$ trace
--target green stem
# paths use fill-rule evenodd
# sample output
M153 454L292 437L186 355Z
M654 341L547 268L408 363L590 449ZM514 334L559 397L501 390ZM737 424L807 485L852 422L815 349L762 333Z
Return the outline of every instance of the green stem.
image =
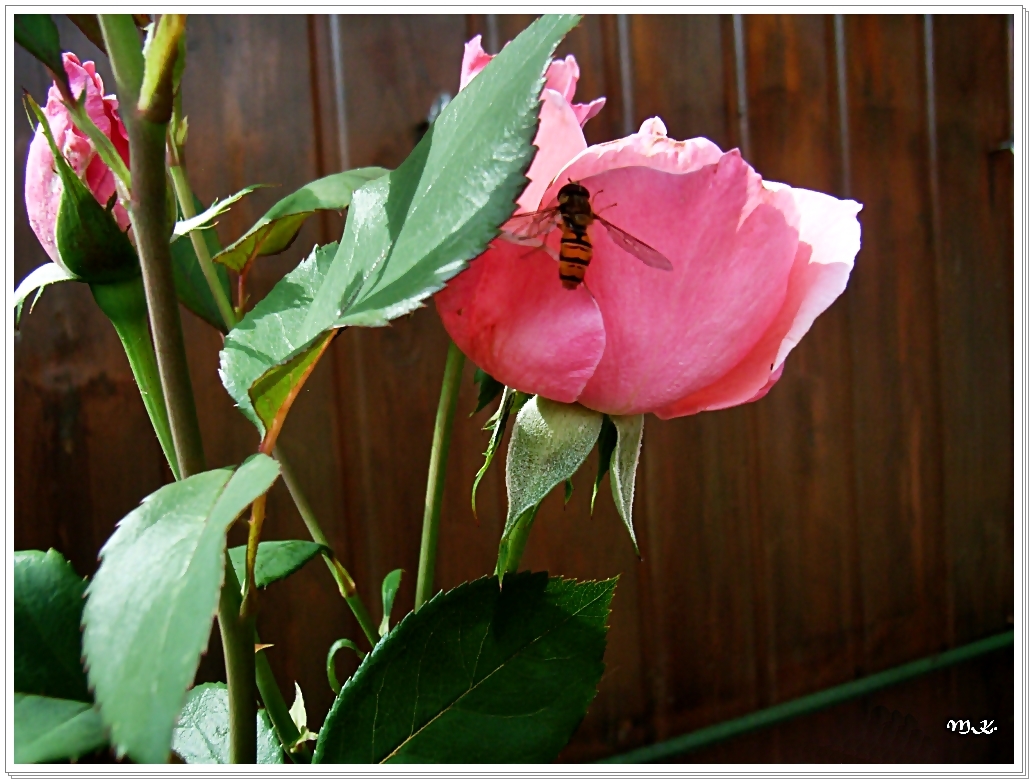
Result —
M218 606L218 617L226 670L228 696L230 708L230 763L255 763L257 759L257 733L255 704L256 660L254 644L256 634L253 616L240 617L240 586L227 552L225 559L225 576Z
M189 233L190 238L203 274L228 331L238 324L236 314L223 289L219 282L215 268L201 229L195 229ZM193 196L183 165L171 165L170 172L175 192L184 218L189 219L195 217L196 213ZM182 152L173 145L175 158L178 162L182 160Z
M117 85L130 145L132 199L130 215L137 244L162 389L167 406L171 434L183 478L206 470L197 413L189 376L178 301L174 288L169 238L172 228L168 211L165 160L165 141L172 105L170 92L167 116L143 118L136 109L144 72L144 61L138 29L130 15L101 15L99 19ZM254 618L240 618L240 589L227 556L224 583L220 594L218 617L226 664L230 719L230 763L256 763L256 745Z
M204 470L205 464L200 432L187 363L178 303L173 282L169 237L171 233L166 205L167 191L165 161L165 142L168 117L162 122L142 118L136 110L144 67L139 34L131 16L125 15L100 15L100 22L118 86L130 143L132 201L130 215L137 244L162 386L168 410L171 431L181 472L186 477Z
M352 611L361 628L372 647L376 646L380 638L377 626L373 621L360 597L356 591L354 583L349 576L348 580L352 593L344 595L345 600ZM325 559L333 572L337 568L343 569L335 559Z
M324 560L342 595L371 645L375 646L379 639L377 628L357 591L354 580L337 558L324 556ZM278 446L273 446L272 455L281 464L281 474L303 521L313 541L333 550L306 498L286 457ZM239 321L215 275L214 264L199 230L195 230L190 235L199 263L228 330L232 329ZM170 167L176 196L184 217L188 219L196 214L193 202L193 196L186 170L182 165L182 150L174 144L169 144L172 155L177 164ZM266 684L266 689L277 689L276 682L269 677ZM285 702L277 690L277 696L280 703ZM259 671L261 675L262 665L260 660ZM271 720L276 720L271 712Z
M535 505L519 516L512 529L501 538L496 573L501 584L504 574L515 573L518 569L539 505Z
M141 277L134 277L128 280L116 283L91 285L91 290L98 305L111 321L123 345L133 374L151 422L174 477L178 481L181 477L173 442L158 370L157 359L149 331L146 301Z
M325 561L343 597L355 616L371 645L375 645L379 639L376 626L358 593L353 579L338 559L324 556ZM277 445L273 447L272 455L281 465L281 474L303 521L313 541L332 549L285 456ZM237 315L218 282L210 255L199 230L194 230L190 235L202 270L228 330L232 329L238 322ZM188 219L196 215L193 202L193 195L185 168L181 165L173 165L171 169L176 196L184 217ZM175 145L171 143L170 150L175 161L182 162L182 151Z
M427 485L414 609L418 610L431 596L433 587L441 509L453 421L458 401L459 388L465 357L458 347L450 340L433 437Z
M128 115L132 113L136 105L143 79L145 65L139 33L132 16L125 14L98 14L98 20L102 31L110 62L119 90L119 101L122 112Z
M364 633L372 646L376 645L379 639L378 630L358 593L354 580L337 558L325 555L324 560L334 579L342 596L352 611ZM272 455L281 464L281 475L305 525L313 541L326 547L332 549L328 540L321 528L313 510L308 502L286 457L278 445L272 449Z
M304 747L292 752L292 748L300 736L299 732L290 715L289 710L276 681L264 651L258 651L255 655L256 682L260 696L277 734L283 750L294 763L303 764L311 762L311 756ZM259 644L259 638L256 633L255 642Z

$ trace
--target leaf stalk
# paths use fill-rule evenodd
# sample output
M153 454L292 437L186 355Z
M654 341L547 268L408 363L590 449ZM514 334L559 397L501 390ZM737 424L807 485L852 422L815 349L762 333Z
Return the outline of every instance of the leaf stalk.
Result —
M313 541L332 548L299 484L287 457L277 445L275 436L270 442L263 441L263 451L268 451L281 464L281 474L302 519ZM324 556L324 560L341 593L371 645L376 645L379 638L375 624L357 591L352 577L338 559ZM193 230L190 235L198 259L205 277L228 331L233 329L238 322L237 314L217 280L213 262L199 230ZM169 149L175 163L171 168L175 193L183 216L188 219L196 215L188 174L183 164L183 151L171 141ZM267 682L267 689L276 687L275 680ZM282 696L277 689L278 701L283 702ZM271 719L276 720L271 712Z
M219 625L227 677L227 686L229 702L230 760L232 764L254 764L257 760L257 734L255 700L256 666L255 641L255 624L253 616L240 617L240 587L228 553L225 556L225 576L218 607Z
M375 646L379 639L377 628L358 593L354 580L337 558L324 555L323 558L337 585L340 593L350 608L371 645ZM281 475L305 525L313 541L333 550L300 486L294 473L286 457L277 445L272 448L272 456L281 464Z
M232 330L238 320L224 290L219 282L215 268L201 229L197 228L188 233L202 271L227 330ZM182 151L174 144L170 142L170 152L173 152L177 164L170 166L170 172L176 197L184 218L188 220L196 216L196 212L192 193L182 162Z
M91 290L98 305L112 323L121 341L150 420L174 477L177 481L182 477L176 455L158 369L157 359L148 326L148 314L142 279L138 276L122 282L91 285Z
M459 389L465 358L462 352L450 339L433 437L425 501L414 610L418 610L432 596L441 513L441 508L453 422L458 402Z

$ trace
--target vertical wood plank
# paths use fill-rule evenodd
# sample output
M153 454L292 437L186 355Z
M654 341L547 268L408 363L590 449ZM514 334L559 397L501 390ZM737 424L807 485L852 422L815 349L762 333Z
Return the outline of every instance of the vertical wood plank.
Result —
M1007 17L979 15L966 17L942 16L933 17L933 63L940 237L937 248L937 299L944 426L944 511L947 528L949 581L952 592L953 644L961 644L1005 628L1012 613L1013 554L1013 258L1012 153L1000 148L1011 139Z
M848 16L845 21L853 197L864 205L862 246L848 291L855 419L856 483L865 629L865 666L876 670L937 650L947 642L941 434L934 258L926 128L922 18L911 16Z
M817 322L788 359L783 377L766 398L751 407L757 426L758 504L763 542L768 615L766 633L772 647L771 700L782 701L850 679L856 673L860 620L854 613L859 586L853 481L853 445L848 312L843 299ZM765 178L828 193L837 191L837 105L831 20L821 16L750 16L744 19L749 117L753 150L752 164Z
M732 146L724 88L726 65L723 53L722 22L718 15L637 15L630 18L631 37L633 42L634 130L638 129L643 120L658 115L666 122L669 136L677 140L705 136L726 150Z

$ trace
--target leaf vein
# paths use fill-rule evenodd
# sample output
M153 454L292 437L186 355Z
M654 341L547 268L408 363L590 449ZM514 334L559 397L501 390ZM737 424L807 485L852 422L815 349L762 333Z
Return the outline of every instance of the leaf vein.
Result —
M404 746L434 723L461 700L483 684L497 672L512 661L526 649L530 647L547 636L555 632L590 606L603 597L598 593L559 623L543 632L538 636L518 648L475 685L471 686L447 704L433 717L418 730L408 736L389 754L379 762L383 763L395 756Z

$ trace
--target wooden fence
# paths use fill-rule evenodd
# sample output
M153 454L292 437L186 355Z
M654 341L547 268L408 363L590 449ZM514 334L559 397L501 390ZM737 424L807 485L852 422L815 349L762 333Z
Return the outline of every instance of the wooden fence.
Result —
M575 495L565 509L559 491L543 503L524 565L582 579L620 575L600 693L562 760L586 761L713 723L1009 628L1013 609L1013 208L1011 19L999 16L589 16L561 46L581 64L580 101L606 94L607 108L585 128L590 143L619 137L659 114L675 139L706 135L725 149L737 146L764 177L861 201L862 249L847 290L791 355L781 382L758 404L666 422L649 417L634 511L643 555L639 561L608 498L588 517L592 462L575 476ZM345 167L399 164L411 149L427 111L440 92L456 93L463 42L479 31L492 51L531 21L516 16L197 16L190 19L184 105L190 120L188 164L194 188L205 203L256 181L280 185L250 196L219 221L224 243L238 236L277 199L310 180ZM347 331L335 342L296 404L281 439L326 530L374 608L385 572L406 569L395 617L412 608L427 462L448 337L431 306L384 329ZM82 285L49 288L15 339L15 547L60 549L86 575L117 520L170 478L115 335ZM362 636L325 570L316 563L265 593L259 625L284 692L297 679L317 724L333 700L324 675L324 655L335 638ZM457 417L445 495L437 583L445 588L491 571L507 502L499 465L480 487L478 525L469 510L470 487L485 444L482 415ZM916 715L938 761L1012 760L1011 731L952 747L943 739L945 718L994 718L1011 729L1011 665L1006 656L989 665L936 677L903 691L901 713ZM234 464L256 449L256 431L233 408L216 375L219 335L187 313L185 327L209 466ZM831 731L828 719L755 736L688 759L739 762L843 760L813 738ZM259 263L252 277L259 297L316 244L339 237L339 215L311 220L288 253ZM265 535L304 539L305 531L285 491L273 491ZM17 205L14 281L46 260ZM15 53L15 113L22 86L42 100L47 84L42 69L20 50ZM115 85L101 55L62 17L63 44L99 64L109 90ZM20 206L29 130L15 123L15 196ZM217 634L198 679L221 678ZM468 362L460 411L472 411L475 394ZM957 716L972 706L1001 707L1009 716Z

